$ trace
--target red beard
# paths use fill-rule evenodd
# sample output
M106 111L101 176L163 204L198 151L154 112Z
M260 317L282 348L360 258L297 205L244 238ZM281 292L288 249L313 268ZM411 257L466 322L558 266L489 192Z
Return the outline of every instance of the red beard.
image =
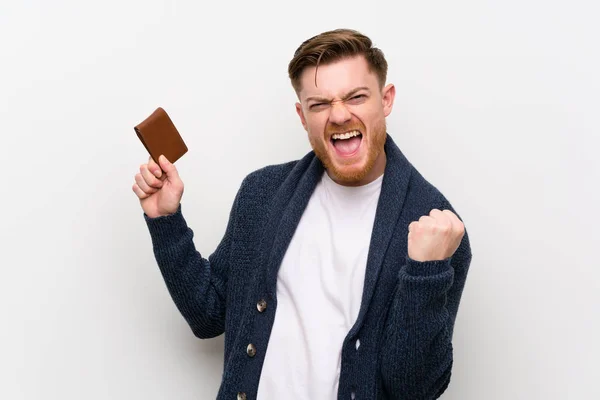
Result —
M309 140L316 155L335 180L343 184L354 184L363 180L373 167L377 159L383 150L386 139L386 124L384 119L383 122L375 126L371 132L366 132L366 127L359 121L352 122L343 126L335 126L327 125L325 131L323 140L313 138L309 134ZM359 169L347 167L353 164L341 164L332 162L330 151L329 143L333 134L347 132L357 130L361 132L363 141L369 141L360 145L368 145L367 160L363 167Z

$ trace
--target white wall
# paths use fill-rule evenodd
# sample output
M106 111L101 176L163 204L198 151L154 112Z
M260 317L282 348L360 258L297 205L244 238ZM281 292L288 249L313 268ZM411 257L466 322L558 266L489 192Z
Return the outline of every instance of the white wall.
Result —
M173 305L156 266L139 204L130 188L138 168L148 157L132 128L159 105L168 111L191 150L177 164L186 185L183 207L199 248L208 256L222 236L232 200L244 175L260 167L302 157L310 148L294 110L295 97L286 76L287 65L298 45L308 37L332 28L353 27L367 34L384 50L390 64L389 80L397 85L397 100L387 126L398 144L415 166L452 201L470 230L474 257L455 331L455 363L452 383L444 400L600 399L600 277L599 238L600 168L598 164L600 89L597 15L600 7L594 1L521 1L359 2L279 2L117 1L2 2L0 6L0 152L2 163L0 244L1 248L0 309L0 399L208 399L216 397L222 365L223 340L197 341Z

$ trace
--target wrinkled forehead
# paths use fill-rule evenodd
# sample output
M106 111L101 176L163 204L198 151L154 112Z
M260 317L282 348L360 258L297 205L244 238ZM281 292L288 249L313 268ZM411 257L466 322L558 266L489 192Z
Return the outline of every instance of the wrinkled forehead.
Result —
M302 73L301 78L301 90L299 94L301 101L309 97L317 96L331 99L338 98L359 87L367 87L372 91L378 90L378 82L376 74L370 71L366 60L361 56L357 56L326 64L320 64L318 69L314 66L306 68Z

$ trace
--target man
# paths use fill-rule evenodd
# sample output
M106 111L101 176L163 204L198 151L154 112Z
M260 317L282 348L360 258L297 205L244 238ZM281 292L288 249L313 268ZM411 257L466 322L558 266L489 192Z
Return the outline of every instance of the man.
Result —
M439 397L449 385L452 363L452 332L471 257L471 250L464 226L445 197L412 166L386 132L385 119L392 109L396 89L386 82L387 64L382 52L373 46L369 38L353 30L335 30L312 37L299 47L289 65L289 75L299 100L295 107L314 151L297 161L266 167L250 174L244 180L234 202L225 235L215 252L207 259L201 257L192 241L193 233L184 219L180 202L184 187L175 166L161 155L158 165L152 160L142 165L133 188L140 200L153 243L154 254L172 297L196 336L207 339L225 333L224 369L218 399L433 399Z

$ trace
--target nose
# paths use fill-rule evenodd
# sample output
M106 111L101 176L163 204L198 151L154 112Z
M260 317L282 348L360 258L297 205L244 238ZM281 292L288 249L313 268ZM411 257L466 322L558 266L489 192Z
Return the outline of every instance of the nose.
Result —
M351 120L351 114L347 108L343 101L332 101L331 105L329 118L330 122L338 125L342 125L350 120Z

